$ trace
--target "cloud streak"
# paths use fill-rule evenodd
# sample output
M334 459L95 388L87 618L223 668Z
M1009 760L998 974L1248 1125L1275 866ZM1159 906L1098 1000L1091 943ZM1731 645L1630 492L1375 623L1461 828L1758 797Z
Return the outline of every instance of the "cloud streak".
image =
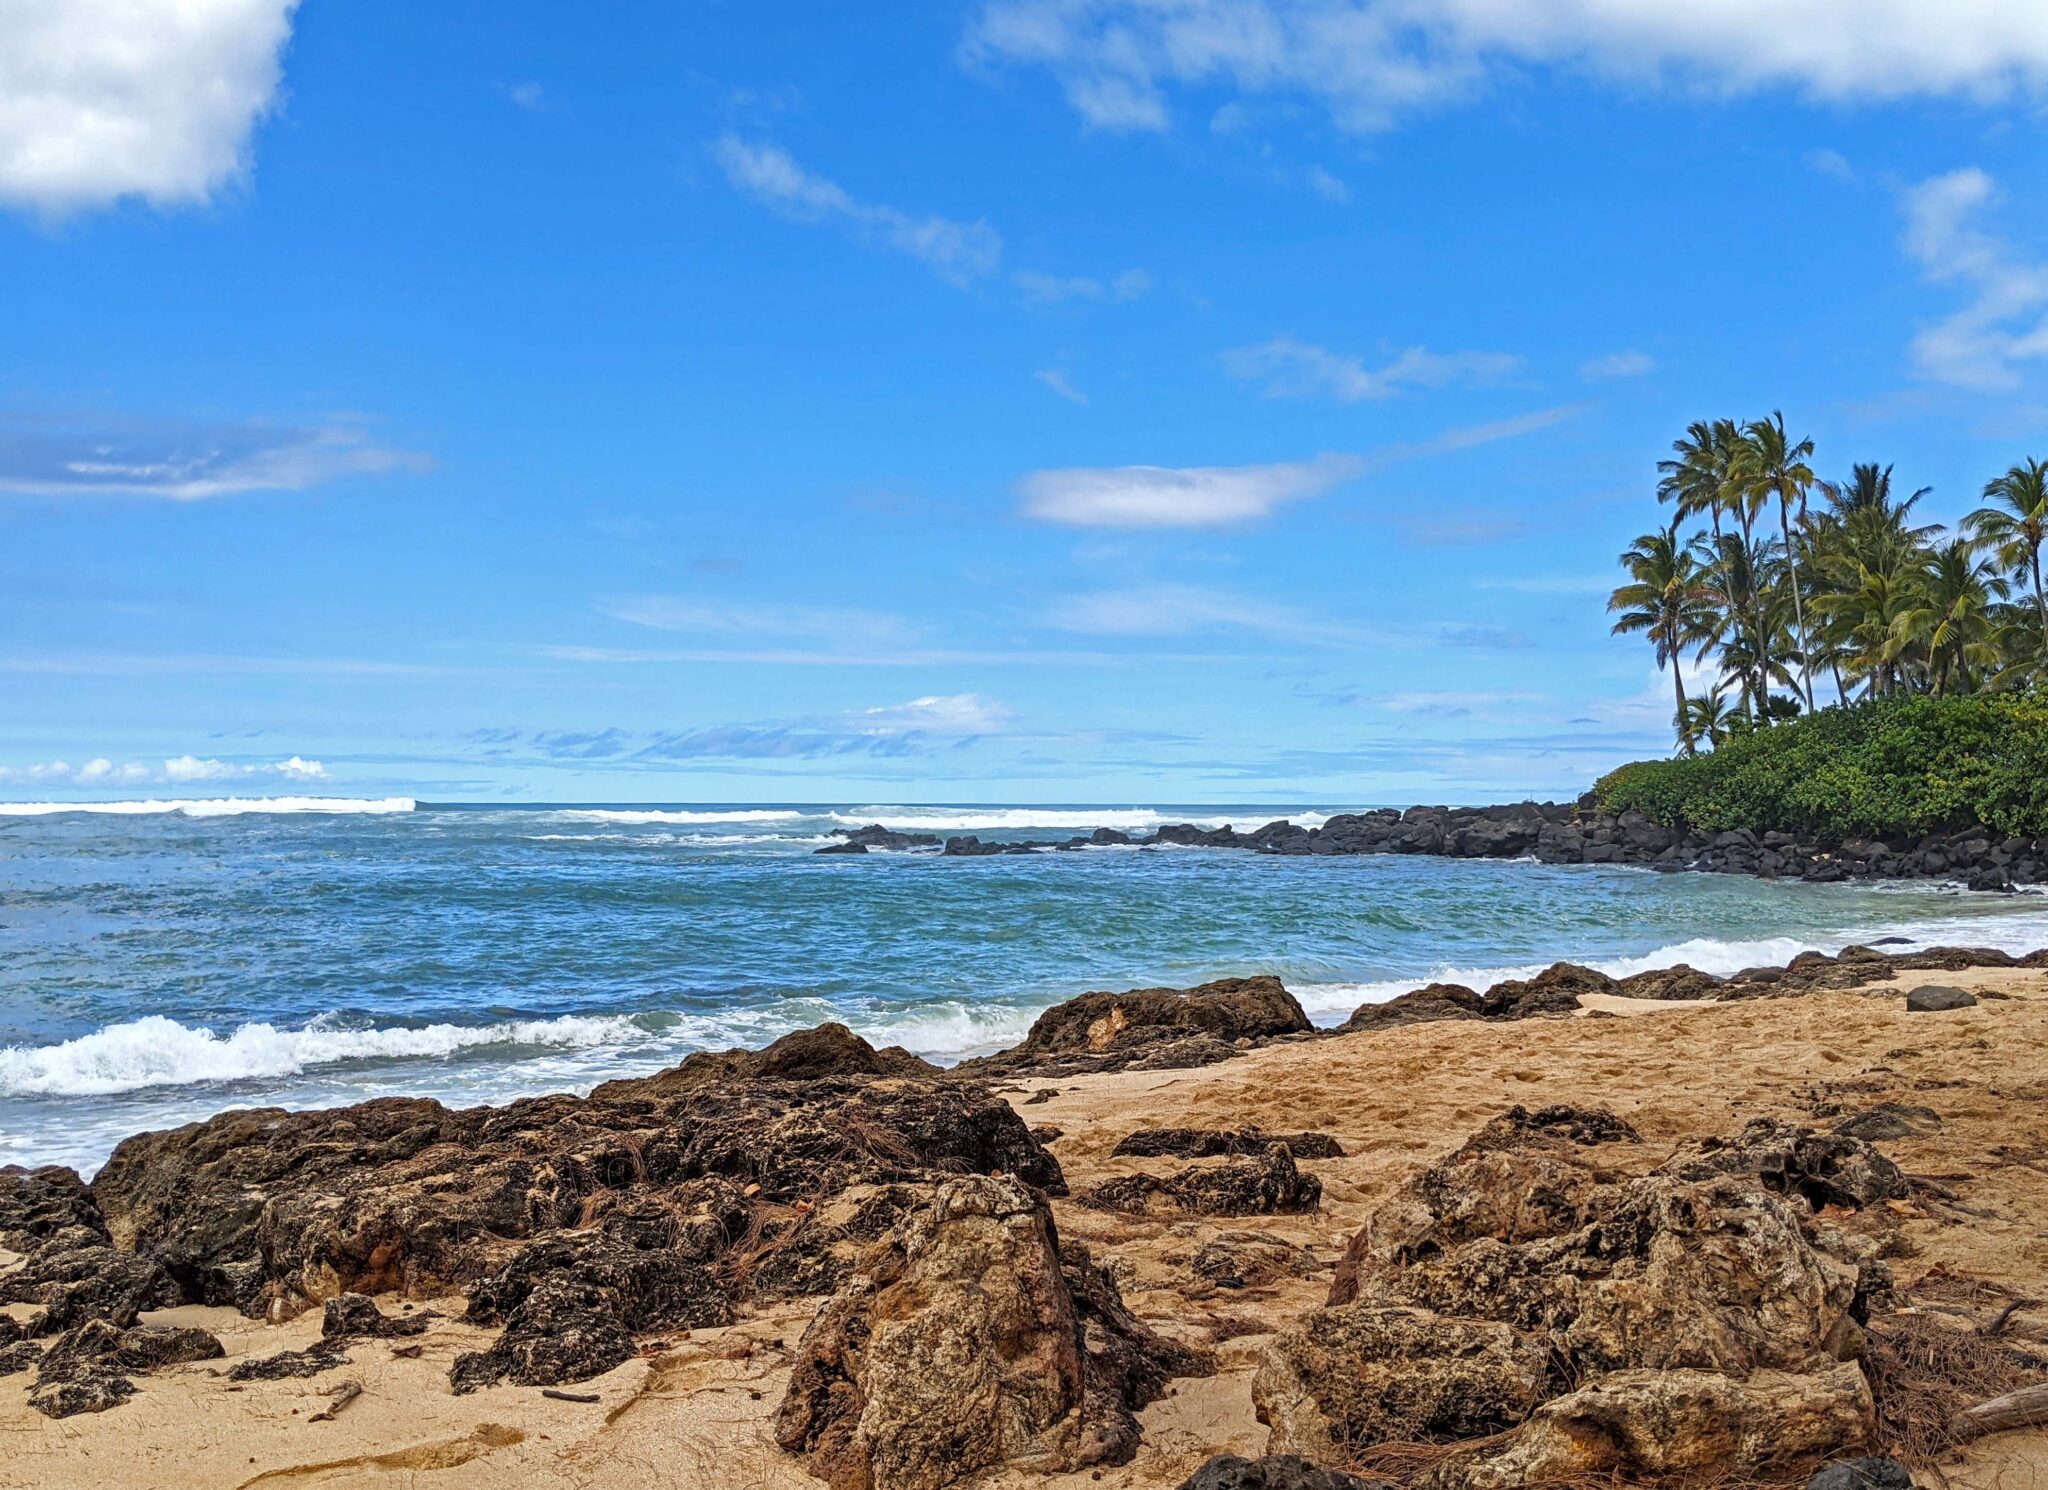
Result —
M1321 396L1348 403L1389 398L1408 391L1496 381L1519 370L1523 360L1510 354L1478 351L1436 353L1420 346L1406 349L1378 368L1367 368L1362 359L1282 335L1257 345L1224 352L1224 370L1241 381L1263 383L1266 396L1279 398Z
M1126 529L1212 528L1238 525L1264 518L1282 505L1325 493L1357 473L1362 463L1354 456L1328 455L1307 461L1232 467L1186 467L1134 466L1045 470L1027 475L1018 485L1024 516L1066 526Z
M965 222L933 214L913 214L890 206L860 201L835 182L806 170L780 146L725 134L713 144L712 153L734 189L791 220L808 223L833 223L851 229L860 240L880 245L919 261L951 285L963 286L997 271L1003 247L1000 235L984 221Z
M1542 5L1513 0L986 0L970 22L961 49L972 65L1028 65L1050 71L1083 121L1099 129L1159 131L1171 127L1174 91L1228 89L1247 95L1301 95L1319 102L1341 126L1358 132L1388 128L1410 115L1477 96L1494 75L1549 64L1611 80L1724 95L1782 86L1822 99L1851 101L1933 96L1995 100L2048 88L2048 11L2029 0L1692 0L1550 0Z
M342 479L423 470L431 464L426 455L380 445L354 425L286 426L253 421L218 423L108 419L94 421L35 419L17 415L0 422L0 493L49 497L94 496L142 497L184 502L259 491L299 491Z

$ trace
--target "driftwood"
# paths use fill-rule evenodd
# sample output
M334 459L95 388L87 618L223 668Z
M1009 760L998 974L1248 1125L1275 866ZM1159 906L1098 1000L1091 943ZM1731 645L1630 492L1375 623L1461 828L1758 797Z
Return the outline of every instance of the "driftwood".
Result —
M552 1400L582 1404L594 1404L600 1402L601 1398L598 1394L576 1393L547 1388L541 1391L541 1396Z
M1973 1406L1958 1415L1953 1428L1958 1437L1974 1438L1994 1433L2048 1424L2048 1383L2024 1388Z
M350 1380L344 1382L334 1390L329 1406L307 1420L310 1422L332 1421L364 1393L364 1389L360 1381Z

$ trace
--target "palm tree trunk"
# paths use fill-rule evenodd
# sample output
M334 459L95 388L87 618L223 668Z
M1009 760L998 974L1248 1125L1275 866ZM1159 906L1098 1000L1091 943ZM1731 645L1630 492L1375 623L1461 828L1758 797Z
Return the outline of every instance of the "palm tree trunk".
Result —
M1677 648L1673 647L1670 654L1670 665L1672 670L1676 703L1676 711L1674 717L1674 727L1678 734L1682 744L1685 734L1685 714L1686 698L1682 684L1681 659Z
M1803 617L1803 599L1799 567L1789 531L1788 505L1781 500L1781 530L1790 571L1795 609L1795 619L1801 656L1800 669L1807 710L1810 714L1815 708L1812 689L1810 666L1810 648Z
M2048 595L2044 595L2040 549L2038 545L2032 550L2031 559L2038 614L2042 629L2044 654L2048 654Z

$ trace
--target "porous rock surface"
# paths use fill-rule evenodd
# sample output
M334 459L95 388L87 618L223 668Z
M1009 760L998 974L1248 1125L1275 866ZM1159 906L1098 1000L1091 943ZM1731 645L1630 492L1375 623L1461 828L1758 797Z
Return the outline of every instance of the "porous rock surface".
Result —
M346 1338L412 1333L423 1322L385 1315L367 1295L468 1296L467 1319L503 1329L490 1348L457 1358L451 1376L458 1391L501 1380L537 1385L584 1379L622 1363L641 1331L729 1323L749 1299L830 1294L864 1250L945 1179L998 1172L1064 1194L1060 1167L1006 1103L970 1082L938 1079L834 1025L788 1037L763 1052L713 1055L645 1080L609 1082L588 1098L559 1095L459 1111L425 1100L385 1099L327 1111L246 1110L124 1141L89 1187L68 1170L0 1170L0 1246L25 1256L0 1282L3 1299L40 1305L24 1332L42 1338L89 1322L128 1330L142 1310L189 1303L225 1305L275 1320L327 1305L326 1338L312 1349L241 1364L267 1376L331 1370Z
M1128 1461L1139 1442L1134 1410L1154 1398L1169 1377L1207 1370L1206 1361L1153 1335L1127 1312L1113 1282L1078 1248L1063 1252L1045 1197L1012 1178L975 1177L946 1182L863 1259L856 1277L821 1310L803 1337L776 1424L777 1441L836 1490L938 1490L999 1464L1056 1472Z
M1240 1049L1281 1037L1311 1034L1313 1027L1301 1007L1276 976L1223 979L1188 989L1152 988L1119 993L1089 992L1051 1007L1039 1016L1024 1040L1012 1050L960 1063L955 1072L972 1077L1020 1075L1069 1075L1128 1069L1176 1069L1211 1064L1231 1057Z
M1859 1363L1870 1298L1889 1283L1880 1266L1816 1219L1904 1193L1898 1169L1862 1140L1770 1122L1753 1123L1731 1139L1690 1145L1644 1176L1617 1162L1640 1152L1629 1124L1601 1109L1559 1107L1502 1114L1386 1200L1352 1240L1327 1304L1269 1343L1252 1388L1273 1451L1341 1464L1384 1442L1489 1438L1432 1469L1430 1490L1492 1490L1605 1476L1648 1479L1699 1472L1775 1477L1864 1446L1873 1430L1872 1397Z

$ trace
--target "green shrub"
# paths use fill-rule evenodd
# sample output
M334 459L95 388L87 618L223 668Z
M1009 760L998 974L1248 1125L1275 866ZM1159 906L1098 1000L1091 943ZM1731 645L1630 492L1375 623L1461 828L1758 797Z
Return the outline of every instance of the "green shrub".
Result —
M1914 837L1980 823L2011 837L2048 834L2048 693L2024 693L1890 699L1831 709L1729 740L1707 756L1627 764L1602 779L1593 790L1602 808L1613 811L1633 809L1669 827L1714 832L1740 828L1808 834L1834 841L1857 837Z

